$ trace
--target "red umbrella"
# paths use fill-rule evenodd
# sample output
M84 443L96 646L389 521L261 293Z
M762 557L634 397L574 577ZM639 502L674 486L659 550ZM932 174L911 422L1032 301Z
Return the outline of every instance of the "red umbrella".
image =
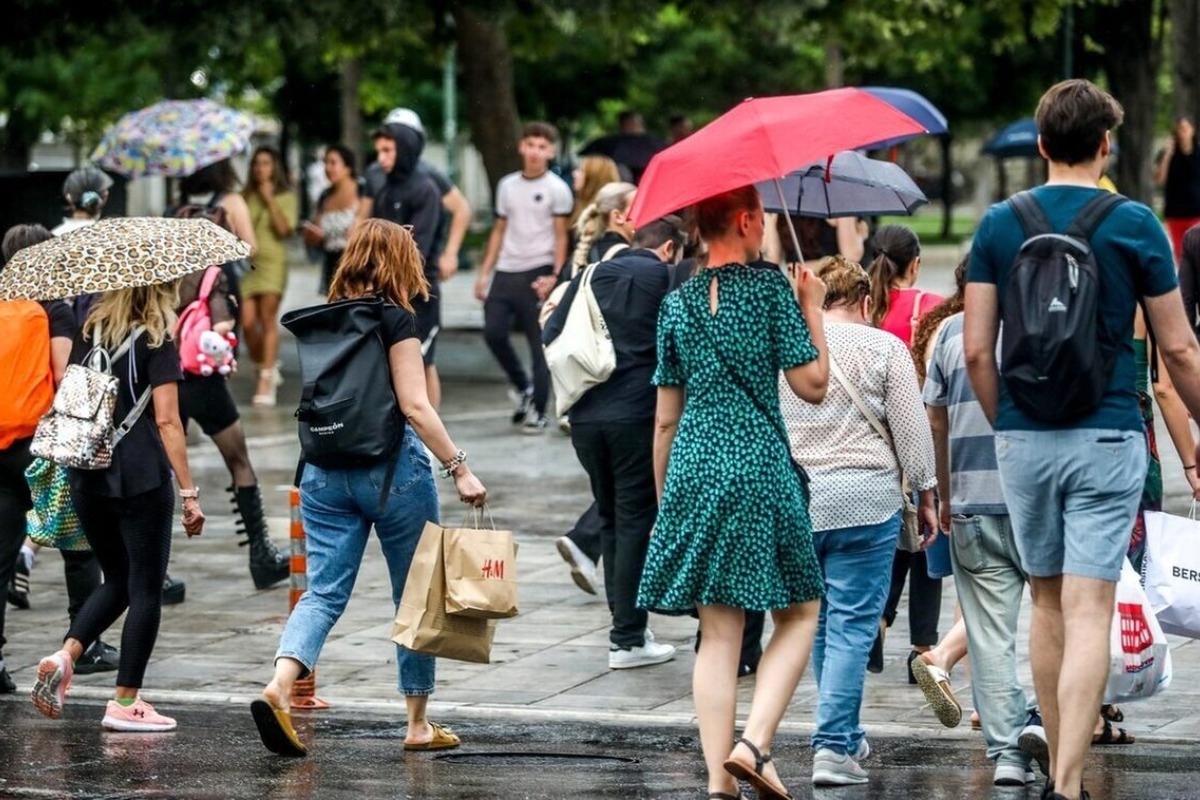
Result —
M853 149L899 136L925 133L925 127L876 96L852 87L806 94L748 99L691 136L655 155L644 173L630 214L635 223L646 223L720 193L762 181L778 179L795 170L825 160L840 151Z

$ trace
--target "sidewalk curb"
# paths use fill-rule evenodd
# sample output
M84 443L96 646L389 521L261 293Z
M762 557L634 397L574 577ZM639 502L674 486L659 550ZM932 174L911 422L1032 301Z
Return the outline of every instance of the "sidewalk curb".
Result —
M495 705L442 703L430 701L429 716L452 721L529 723L550 722L599 724L615 726L668 728L695 728L696 722L694 715L675 713L593 711L547 708L523 708ZM867 737L951 740L965 741L977 739L983 747L982 735L965 724L952 729L932 726L924 727L890 724L870 724L867 731ZM403 700L389 701L363 700L325 695L331 706L329 713L297 710L298 715L332 716L339 717L346 714L401 717L404 712ZM148 696L153 702L201 706L248 706L258 695L170 690L148 691ZM1197 745L1200 739L1138 733L1137 743L1157 745ZM108 688L79 686L70 690L72 700L107 701L113 695ZM779 727L779 733L808 736L815 731L812 723L784 720ZM0 702L25 702L26 689L20 687L15 695L0 696Z

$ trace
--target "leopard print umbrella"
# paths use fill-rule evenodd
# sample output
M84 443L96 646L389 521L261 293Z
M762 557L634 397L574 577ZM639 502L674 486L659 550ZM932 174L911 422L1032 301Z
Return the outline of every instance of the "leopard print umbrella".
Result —
M207 220L149 217L103 219L51 240L19 250L0 273L0 300L26 299L48 300L170 282L195 271L249 256L250 246L231 233Z

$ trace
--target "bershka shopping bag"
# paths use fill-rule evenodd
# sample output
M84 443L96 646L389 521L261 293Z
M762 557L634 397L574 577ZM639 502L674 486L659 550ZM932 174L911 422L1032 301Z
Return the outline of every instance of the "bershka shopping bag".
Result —
M433 522L427 522L414 555L392 631L392 641L412 651L443 658L479 663L489 663L495 623L489 620L447 615L445 601L445 528Z
M1171 667L1169 647L1142 588L1137 573L1126 559L1116 590L1116 601L1110 637L1110 667L1104 702L1110 704L1150 698L1170 685Z
M459 617L486 619L503 619L518 615L516 568L516 549L511 532L492 529L480 529L477 514L475 528L446 529L444 534L446 597L446 613Z
M1195 520L1196 506L1193 502L1190 518L1155 512L1145 512L1146 548L1144 567L1145 590L1150 606L1164 632L1200 639L1200 548L1196 547L1200 539L1200 523Z

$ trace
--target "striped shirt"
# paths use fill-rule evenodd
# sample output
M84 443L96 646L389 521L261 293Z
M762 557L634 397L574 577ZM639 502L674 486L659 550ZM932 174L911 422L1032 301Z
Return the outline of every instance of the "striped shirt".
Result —
M945 320L937 335L923 391L924 401L929 406L946 407L949 420L949 435L951 506L954 513L972 515L1004 515L1008 513L1002 494L994 443L994 433L973 391L967 375L963 342L963 316L961 312Z

